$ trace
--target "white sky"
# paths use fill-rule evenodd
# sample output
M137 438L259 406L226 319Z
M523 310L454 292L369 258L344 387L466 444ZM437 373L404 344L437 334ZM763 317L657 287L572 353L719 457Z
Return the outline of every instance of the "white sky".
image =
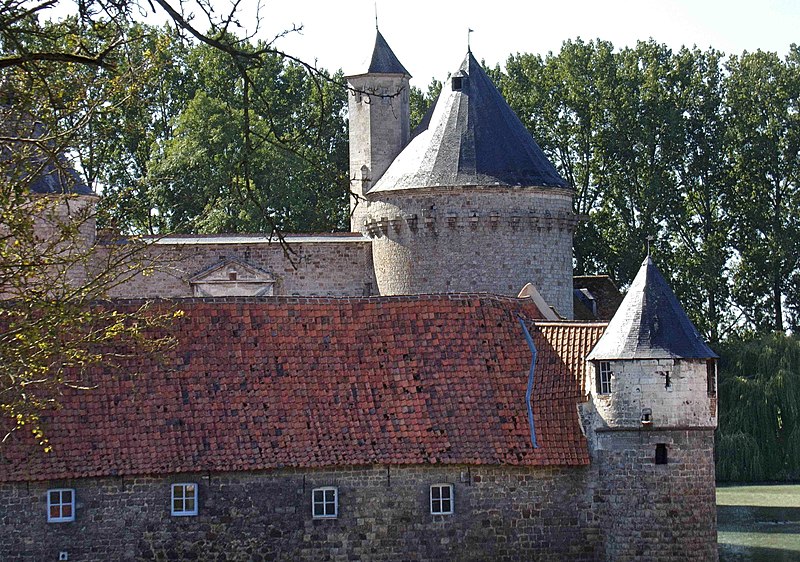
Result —
M599 38L610 41L618 48L651 38L678 50L682 45L715 48L729 55L759 49L786 54L791 43L800 41L800 0L562 0L545 2L541 0L353 0L262 0L260 38L268 39L295 24L304 26L302 33L283 38L276 44L280 49L330 70L341 68L350 73L361 71L373 47L376 3L381 32L400 60L414 77L411 83L424 89L433 77L442 80L459 65L466 52L467 29L472 27L472 52L491 65L504 62L510 53L525 52L544 54L558 51L564 40L580 37L586 40ZM257 0L240 0L245 12L242 19L247 26L253 22ZM216 0L222 9L230 0ZM164 17L150 20L157 24Z
M800 42L800 0L559 0L489 0L478 2L471 0L377 0L378 19L381 32L400 60L414 77L412 83L424 89L433 77L443 80L449 72L457 68L466 53L467 29L473 28L471 42L473 54L491 65L503 64L510 53L525 52L545 54L550 51L558 52L564 40L577 37L609 40L618 48L651 38L677 49L684 45L705 48L711 46L730 55L758 49L775 51L784 56L793 42ZM320 65L331 70L342 68L347 72L358 72L371 53L374 40L375 1L369 0L265 0L262 10L264 38L295 23L304 25L303 34L282 39L277 46L307 60L317 59Z

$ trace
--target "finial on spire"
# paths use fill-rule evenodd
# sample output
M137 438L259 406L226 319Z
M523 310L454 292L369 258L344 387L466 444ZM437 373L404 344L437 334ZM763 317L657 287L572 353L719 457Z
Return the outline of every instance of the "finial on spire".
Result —
M655 239L654 238L652 235L648 235L646 239L647 241L647 257L650 257L651 253L650 242Z
M375 22L376 31L379 30L378 23L378 17L377 4L377 0L374 2Z
M468 28L468 42L467 40L468 48L468 53L471 53L470 38L471 33L475 31L474 30L470 28Z

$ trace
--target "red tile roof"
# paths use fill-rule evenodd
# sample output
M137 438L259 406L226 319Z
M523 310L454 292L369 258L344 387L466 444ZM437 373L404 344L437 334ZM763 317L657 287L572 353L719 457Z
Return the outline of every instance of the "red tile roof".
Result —
M304 298L177 300L185 315L169 329L179 344L161 357L145 356L117 368L97 367L86 375L94 390L65 390L61 408L45 415L46 431L54 452L46 454L19 431L0 447L0 482L101 476L344 465L454 463L462 464L577 465L588 464L587 446L579 426L576 405L582 398L583 359L599 337L602 326L562 322L534 325L535 306L523 300L485 295L431 295L427 296L338 299ZM539 351L533 404L539 449L531 446L524 398L531 358L518 317L526 318Z

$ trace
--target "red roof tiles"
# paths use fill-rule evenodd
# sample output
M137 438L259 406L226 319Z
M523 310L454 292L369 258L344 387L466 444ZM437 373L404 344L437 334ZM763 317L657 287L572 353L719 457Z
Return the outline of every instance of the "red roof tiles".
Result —
M16 434L0 448L0 481L49 479L109 475L156 474L190 471L223 471L336 465L454 463L465 464L576 465L588 463L587 445L579 427L576 405L582 398L583 359L598 339L603 326L571 323L544 323L530 328L539 352L533 403L539 449L531 446L524 398L531 356L517 317L531 320L536 308L523 300L483 295L433 295L429 296L350 299L287 298L177 301L186 314L170 328L179 345L160 357L146 355L119 368L99 367L89 373L87 383L99 385L92 391L67 390L61 400L63 408L45 415L47 433L54 452L45 455L30 439Z

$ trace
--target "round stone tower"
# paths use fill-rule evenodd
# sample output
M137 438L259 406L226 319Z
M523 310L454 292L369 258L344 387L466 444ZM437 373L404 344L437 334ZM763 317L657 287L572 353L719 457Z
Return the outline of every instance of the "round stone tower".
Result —
M362 197L384 173L395 158L409 141L409 83L410 75L397 58L382 35L377 31L374 49L366 72L346 77L350 88L348 95L351 206L351 232L365 232L366 202Z
M488 292L516 296L525 284L533 283L545 300L566 318L572 318L572 242L576 218L572 209L573 190L564 182L470 52L457 72L445 84L437 102L414 133L414 137L373 187L366 192L366 233L373 238L373 258L379 292L385 295L444 292Z
M598 470L595 497L600 499L598 511L607 560L717 560L713 439L716 426L716 355L702 340L659 271L648 256L621 305L588 358L591 363L586 388L591 390L591 399L585 419L593 466Z

